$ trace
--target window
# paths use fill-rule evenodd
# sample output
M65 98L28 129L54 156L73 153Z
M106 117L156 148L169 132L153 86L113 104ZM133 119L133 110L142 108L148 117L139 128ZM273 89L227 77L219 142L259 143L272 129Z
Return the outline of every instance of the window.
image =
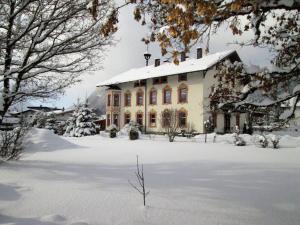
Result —
M113 117L113 124L117 126L119 125L119 115L118 114L114 114Z
M150 92L150 101L149 101L151 105L156 105L157 103L157 91L154 89L153 88Z
M186 85L180 85L180 87L178 89L178 102L181 103L186 103L188 100L188 89Z
M119 99L119 94L114 94L114 99L113 97L114 101L114 106L119 106L119 102L120 98Z
M136 118L137 125L138 124L142 126L143 124L143 113L137 113Z
M182 73L184 74L179 74L178 77L178 82L185 81L187 81L187 73Z
M167 87L165 87L163 91L163 104L171 104L171 96L172 92L171 88Z
M160 82L160 78L153 78L153 85L161 83Z
M171 126L170 125L171 117L171 112L169 110L165 110L162 114L162 126L165 127Z
M156 113L155 112L151 112L149 118L150 116L149 122L149 126L152 127L156 127Z
M126 92L124 95L124 105L128 107L129 106L131 106L131 93L130 92Z
M186 111L182 110L181 109L178 113L178 121L179 127L186 127L187 125L187 115Z
M167 83L168 81L167 77L165 76L163 77L161 77L161 81L162 85L163 83Z
M154 78L153 79L153 85L157 84L161 84L169 82L168 81L167 76L162 77Z
M141 87L146 85L146 80L139 80L134 82L134 87Z
M136 94L136 105L138 106L142 106L143 104L143 95L144 95L142 90L138 90Z
M131 120L131 116L130 113L125 113L124 116L124 124L129 124Z
M107 96L107 106L111 106L111 95L109 93Z
M110 118L110 114L107 114L107 127L109 127L111 123Z

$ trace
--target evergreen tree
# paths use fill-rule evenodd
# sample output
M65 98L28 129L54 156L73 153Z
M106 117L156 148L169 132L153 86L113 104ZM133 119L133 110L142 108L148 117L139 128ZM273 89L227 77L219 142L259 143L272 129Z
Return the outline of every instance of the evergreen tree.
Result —
M67 125L66 130L64 135L66 136L77 137L87 136L96 134L96 126L94 122L92 121L94 120L96 116L93 109L89 108L87 102L86 104L77 106L73 114L67 121Z

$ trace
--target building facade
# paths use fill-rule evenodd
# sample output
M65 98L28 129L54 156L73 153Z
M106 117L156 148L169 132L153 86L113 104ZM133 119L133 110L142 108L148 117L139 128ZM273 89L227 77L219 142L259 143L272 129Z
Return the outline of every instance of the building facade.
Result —
M216 65L223 60L228 59L232 61L240 59L235 51L228 51L201 57L201 50L198 49L197 59L187 59L182 57L182 62L177 66L172 63L165 63L161 65L159 61L155 59L155 65L138 69L128 71L102 83L98 86L107 86L106 97L106 128L113 124L120 128L131 121L139 123L146 132L164 132L164 118L168 116L168 112L172 111L176 111L180 127L184 130L193 130L199 133L203 133L205 121L209 120L214 124L215 132L224 133L234 131L237 125L241 128L246 119L246 114L242 114L238 112L211 111L209 96L216 81L214 76L216 72Z

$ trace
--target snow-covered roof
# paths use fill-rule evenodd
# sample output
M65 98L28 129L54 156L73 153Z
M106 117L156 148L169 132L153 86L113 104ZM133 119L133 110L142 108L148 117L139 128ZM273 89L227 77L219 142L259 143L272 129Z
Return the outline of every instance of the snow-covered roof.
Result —
M221 61L225 58L236 52L235 50L226 50L228 51L219 52L212 54L206 55L199 59L189 58L185 61L181 62L178 66L171 62L166 62L156 67L153 65L145 67L139 68L134 68L120 74L100 83L96 86L106 86L133 81L146 79L164 76L168 76L183 73L201 71L206 70L213 66L217 63Z
M74 112L75 109L71 108L70 109L58 110L53 111L49 112L49 114L53 114L58 115L63 114L70 113Z

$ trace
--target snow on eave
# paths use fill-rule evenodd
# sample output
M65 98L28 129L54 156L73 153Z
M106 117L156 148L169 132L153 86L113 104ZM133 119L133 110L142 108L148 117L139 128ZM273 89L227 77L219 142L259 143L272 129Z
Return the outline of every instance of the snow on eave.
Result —
M180 63L179 65L175 65L174 63L170 62L166 62L156 67L152 65L151 66L131 69L100 83L100 84L96 85L97 87L102 86L106 86L129 82L146 79L158 77L174 75L184 73L188 73L200 71L204 71L210 68L216 64L234 53L238 56L235 50L226 50L228 51L219 52L212 54L204 56L199 59L189 58L185 61Z

